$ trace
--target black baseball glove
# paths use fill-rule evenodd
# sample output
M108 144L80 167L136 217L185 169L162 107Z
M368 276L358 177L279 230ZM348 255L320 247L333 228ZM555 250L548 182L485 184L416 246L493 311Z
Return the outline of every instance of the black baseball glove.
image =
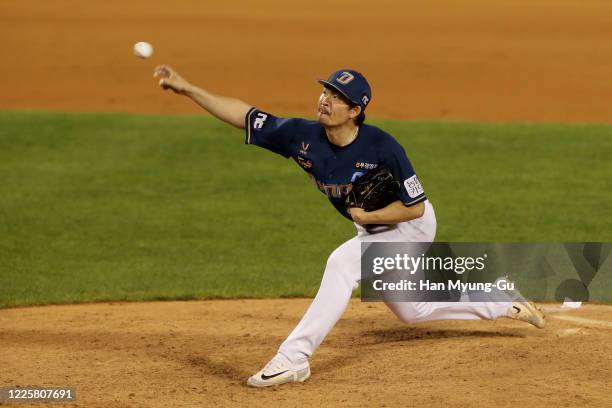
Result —
M374 211L387 206L392 202L397 200L400 186L399 182L395 180L393 175L388 167L383 166L375 169L371 170L352 183L352 190L347 194L345 205L347 209L355 207L361 208L367 211Z

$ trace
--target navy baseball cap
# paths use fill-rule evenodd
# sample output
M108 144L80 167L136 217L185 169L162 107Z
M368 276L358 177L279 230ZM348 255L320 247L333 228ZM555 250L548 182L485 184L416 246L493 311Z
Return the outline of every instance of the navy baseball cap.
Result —
M371 88L365 77L360 73L354 70L348 69L341 69L331 74L327 80L318 80L320 84L326 85L336 90L354 104L361 106L362 110L364 110L371 100Z

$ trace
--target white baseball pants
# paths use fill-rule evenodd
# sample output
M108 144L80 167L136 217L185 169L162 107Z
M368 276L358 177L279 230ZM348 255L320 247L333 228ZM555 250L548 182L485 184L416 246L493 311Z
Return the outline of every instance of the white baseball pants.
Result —
M436 231L436 220L433 206L426 200L424 216L414 220L398 224L383 232L370 233L356 223L357 235L336 248L329 256L318 293L299 323L279 348L279 353L284 354L292 363L297 363L311 356L343 314L349 302L353 290L357 288L361 275L361 242L433 242ZM481 302L477 303L459 302L385 302L391 311L403 322L412 323L436 320L458 320L495 319L506 314L511 303L505 302Z

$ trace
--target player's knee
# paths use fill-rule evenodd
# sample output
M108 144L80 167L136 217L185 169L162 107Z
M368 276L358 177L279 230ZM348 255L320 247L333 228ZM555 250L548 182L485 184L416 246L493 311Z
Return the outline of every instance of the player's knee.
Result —
M422 321L426 317L430 314L430 310L426 303L408 302L401 303L397 303L391 308L394 313L398 318L401 321L405 323L417 323Z
M399 320L405 323L409 324L418 323L420 319L420 317L416 311L412 310L404 310L398 313L395 313Z
M342 270L343 263L344 263L342 258L343 258L342 254L338 251L333 251L330 255L327 260L326 266L326 270L338 271Z
M342 281L350 282L353 289L357 288L360 274L360 270L352 271L351 262L346 256L339 251L334 251L328 258L325 270L325 275L329 278L334 279L338 279Z

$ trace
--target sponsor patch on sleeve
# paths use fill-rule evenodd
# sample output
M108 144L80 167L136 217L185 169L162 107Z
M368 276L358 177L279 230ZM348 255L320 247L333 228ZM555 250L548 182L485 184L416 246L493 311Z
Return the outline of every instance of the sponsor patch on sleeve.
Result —
M404 181L404 186L410 198L415 198L424 193L424 191L417 176L415 175Z

